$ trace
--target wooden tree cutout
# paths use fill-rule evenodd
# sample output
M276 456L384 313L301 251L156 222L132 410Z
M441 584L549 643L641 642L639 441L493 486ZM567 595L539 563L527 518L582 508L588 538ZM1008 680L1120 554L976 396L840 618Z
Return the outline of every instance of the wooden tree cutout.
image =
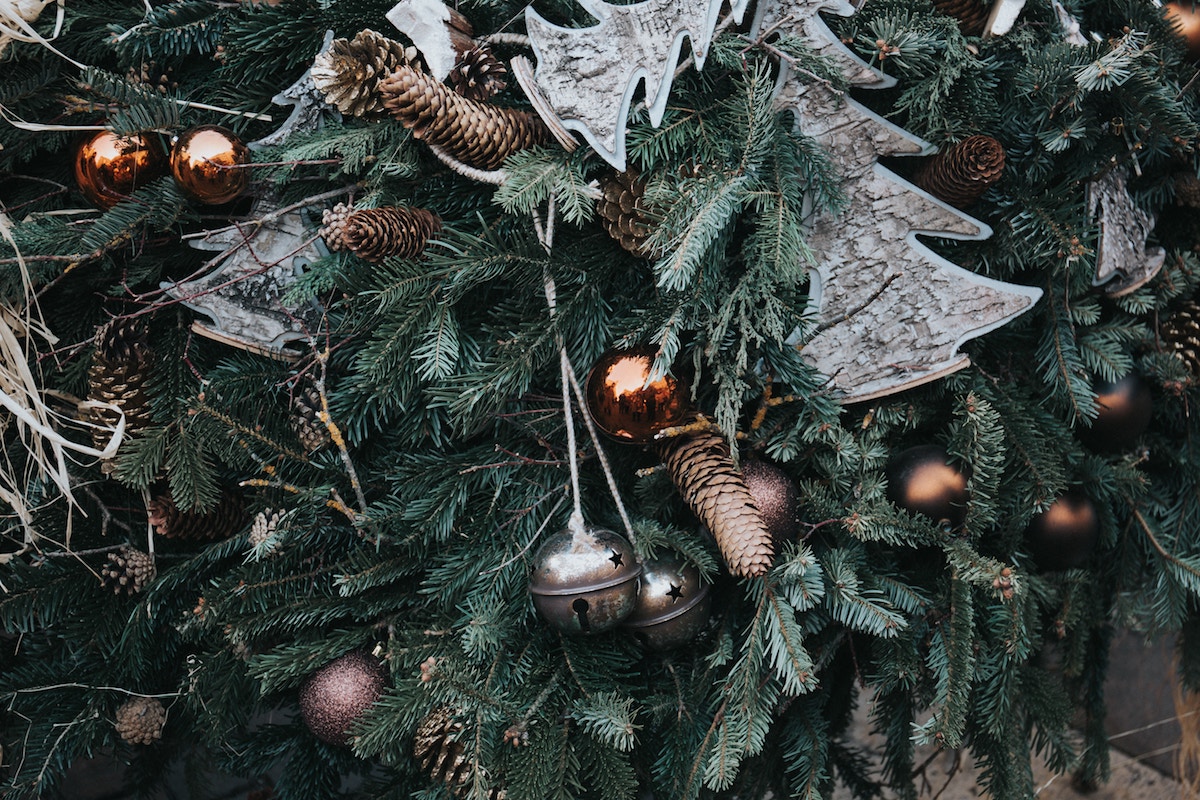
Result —
M1040 290L997 281L971 273L936 254L919 241L918 233L956 239L985 239L991 232L988 226L939 201L878 163L882 155L923 155L931 146L887 121L828 84L791 74L785 63L777 86L776 106L795 111L801 131L823 145L840 168L847 206L840 214L818 214L811 219L807 241L814 255L810 295L818 323L815 336L805 343L793 336L805 359L830 378L846 403L877 398L940 378L970 364L957 348L966 340L995 329L1032 307L1041 295ZM853 55L833 34L818 14L824 9L847 17L854 12L849 3L836 0L764 0L759 4L754 31L787 31L801 37L840 68L851 85L880 89L892 83Z
M579 0L579 4L600 22L588 28L563 28L548 22L529 6L526 11L527 32L537 59L537 68L531 77L520 61L514 60L513 74L551 129L575 129L609 163L620 172L626 170L626 122L638 85L642 82L651 125L661 123L685 35L689 38L697 69L704 64L724 0L650 0L632 5L614 5L596 0ZM733 0L731 14L740 21L749 0Z
M1154 227L1155 218L1137 206L1127 189L1127 176L1124 169L1113 169L1102 177L1090 183L1087 190L1089 212L1099 226L1096 270L1093 285L1102 286L1108 295L1118 297L1131 293L1151 280L1161 269L1165 261L1166 251L1160 247L1146 248L1147 240Z

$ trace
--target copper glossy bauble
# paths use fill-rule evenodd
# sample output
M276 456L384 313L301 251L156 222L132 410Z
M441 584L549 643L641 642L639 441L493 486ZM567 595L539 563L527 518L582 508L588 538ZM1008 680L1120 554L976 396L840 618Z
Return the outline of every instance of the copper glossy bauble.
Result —
M650 649L663 650L674 648L693 639L708 621L711 610L710 587L702 581L699 570L674 555L643 563L636 605L632 613L623 623Z
M1100 531L1099 518L1095 507L1090 499L1080 493L1072 491L1064 494L1055 500L1047 510L1035 516L1028 526L1025 535L1031 553L1038 566L1045 570L1063 570L1084 566L1094 550Z
M759 460L747 460L742 465L742 477L760 513L763 522L771 533L778 551L784 542L795 540L799 530L799 503L796 485L788 474L778 466Z
M387 679L387 669L378 659L366 652L354 651L327 663L306 679L299 692L299 705L302 718L309 729L321 740L334 745L347 745L349 727L382 695Z
M614 627L632 612L637 600L638 578L642 568L627 540L612 531L590 527L575 531L565 529L547 539L534 556L534 570L530 579L530 589L535 607L544 619L557 629L570 633L597 633Z
M592 369L587 379L586 392L588 410L597 426L610 437L624 442L647 443L662 430L684 421L690 410L690 392L686 382L668 375L647 383L653 368L655 350L649 346L620 351L616 350L605 353Z
M76 152L74 162L74 176L79 189L88 201L99 208L106 210L114 206L138 188L165 175L168 163L166 153L159 139L151 134L120 137L108 131L101 131L82 142Z
M887 466L888 485L887 496L894 504L911 512L926 515L945 530L950 531L960 526L964 521L968 499L967 474L956 466L951 465L949 457L944 449L936 445L919 445L901 452Z
M1174 24L1176 30L1186 43L1189 56L1193 59L1200 59L1200 9L1190 0L1184 0L1180 2L1172 2L1164 4L1165 17Z
M213 205L225 203L235 199L246 188L249 178L250 151L240 138L230 131L215 125L205 125L186 130L173 142L170 161L172 173L179 186L190 196L203 203Z
M1131 449L1149 426L1153 413L1153 399L1148 385L1137 373L1130 373L1115 383L1101 382L1095 385L1097 415L1090 427L1080 431L1080 438L1096 451L1117 452Z

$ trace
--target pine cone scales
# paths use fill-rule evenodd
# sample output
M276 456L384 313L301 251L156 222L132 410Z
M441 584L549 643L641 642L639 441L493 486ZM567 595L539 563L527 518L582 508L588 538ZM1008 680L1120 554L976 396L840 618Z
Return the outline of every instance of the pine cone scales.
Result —
M712 533L730 572L739 577L761 577L770 569L774 554L773 540L745 482L733 463L728 443L718 432L706 431L667 438L659 442L658 451L673 481L690 508Z
M976 203L986 190L1001 178L1005 164L1005 155L1003 147L999 141L990 136L974 135L967 138L929 158L913 178L915 184L943 201L959 208L966 208Z
M465 757L463 745L455 740L463 728L462 723L454 719L452 710L448 707L438 707L423 719L416 731L414 741L414 754L423 771L438 782L445 782L457 795L469 778L470 766Z
M131 434L152 424L152 408L146 385L153 363L153 357L149 347L147 333L139 319L117 318L100 328L95 336L96 348L88 373L88 399L117 406L124 413L126 434ZM100 426L92 431L93 444L99 449L107 443L121 416L117 411L99 407L91 411L91 421Z
M153 557L146 553L124 545L119 551L108 553L106 564L100 570L101 579L106 588L111 588L115 594L125 593L131 595L139 592L155 578L156 570Z
M326 425L319 417L321 409L321 398L315 386L305 385L296 391L291 402L293 413L291 420L292 427L306 452L313 453L331 444L332 440Z
M963 35L968 36L978 36L982 34L991 9L990 4L981 0L933 0L935 8L940 12L956 19Z
M506 78L507 70L486 44L481 44L464 53L446 78L447 83L460 95L473 101L484 101L496 95L507 86Z
M1160 326L1160 336L1169 351L1171 351L1186 364L1194 376L1200 377L1200 302L1192 298L1163 321Z
M126 743L149 745L160 739L166 718L165 708L157 698L141 697L132 697L118 708L115 715L115 730Z
M152 499L148 506L148 520L155 528L157 533L166 537L192 541L199 540L218 540L230 538L237 533L246 522L246 516L240 496L226 490L221 496L215 508L206 514L179 510L169 492Z
M646 242L651 232L652 217L645 208L643 200L646 184L636 173L624 172L606 176L600 180L601 197L597 203L597 212L607 232L622 248L635 255L647 257Z
M380 81L402 65L414 62L417 57L417 51L370 29L360 31L352 40L341 38L333 40L329 49L317 56L311 69L312 80L317 89L325 95L326 100L343 113L362 118L384 118L387 113L379 87Z
M325 215L325 226L320 233L332 251L346 249L367 261L377 264L387 257L416 258L421 254L429 240L441 230L441 219L435 214L422 208L389 206L349 212L343 204L339 205Z
M469 166L483 170L495 170L513 153L549 140L549 133L542 122L532 114L515 109L498 107L468 99L458 94L448 86L409 66L401 66L380 84L387 108L414 136L442 149L449 155Z

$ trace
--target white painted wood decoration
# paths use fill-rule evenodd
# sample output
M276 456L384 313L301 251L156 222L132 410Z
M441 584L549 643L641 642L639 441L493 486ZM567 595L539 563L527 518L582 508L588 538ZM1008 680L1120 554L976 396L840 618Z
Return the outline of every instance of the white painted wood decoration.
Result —
M1136 205L1127 188L1127 175L1125 169L1117 168L1088 184L1087 201L1089 213L1099 228L1096 257L1096 270L1093 285L1102 286L1108 295L1118 297L1131 293L1147 283L1161 270L1165 261L1165 250L1160 247L1147 248L1146 243L1156 221L1153 216Z
M529 6L526 11L527 30L537 63L532 86L522 70L513 73L551 129L564 128L576 131L611 165L622 172L626 167L625 125L639 85L644 85L644 99L652 126L660 124L685 37L689 39L697 69L703 66L725 0L649 0L631 5L614 5L597 0L579 0L579 5L598 20L598 25L584 28L564 28L548 22ZM730 13L740 21L749 0L733 0Z
M257 149L282 143L295 133L305 133L315 131L321 127L326 113L340 121L341 114L336 107L326 102L324 94L315 85L310 67L293 84L271 98L273 103L282 106L292 106L292 110L288 117L277 130L258 140L249 143L250 149ZM327 30L318 56L331 49L334 38L333 30Z
M842 187L849 204L842 213L815 215L807 239L815 260L811 271L810 306L818 322L816 334L807 342L795 341L805 359L830 378L846 403L874 399L938 379L969 364L969 358L957 350L963 342L993 330L1031 308L1041 295L1040 289L1001 282L971 273L934 253L918 239L918 233L953 239L983 239L991 234L989 227L931 196L878 163L879 156L927 154L930 146L827 84L791 74L785 64L777 89L777 107L794 111L801 132L818 140L842 171ZM870 68L841 43L818 15L824 9L847 17L855 11L849 3L836 0L760 0L754 31L782 30L801 37L840 67L851 85L884 88L892 82Z

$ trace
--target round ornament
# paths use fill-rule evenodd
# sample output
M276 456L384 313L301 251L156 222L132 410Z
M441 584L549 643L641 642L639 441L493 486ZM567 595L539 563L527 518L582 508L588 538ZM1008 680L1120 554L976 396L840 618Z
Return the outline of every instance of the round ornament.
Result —
M299 705L303 720L312 733L324 742L335 745L347 745L349 727L382 695L387 676L386 667L370 654L362 651L354 651L331 661L312 674L300 688Z
M1200 59L1200 9L1195 6L1192 0L1182 0L1182 2L1173 2L1167 3L1163 6L1167 20L1173 23L1178 34L1185 40L1188 54L1192 59Z
M903 451L888 464L887 471L888 485L887 496L894 504L911 512L924 514L932 519L947 532L963 524L968 500L967 475L957 467L950 464L947 452L938 445L919 445Z
M637 601L638 577L642 570L629 543L620 535L605 529L588 527L576 532L566 529L548 538L535 554L530 586L534 605L543 618L556 628L568 633L597 633L614 627L632 612Z
M636 605L632 613L623 623L649 648L655 650L665 650L687 643L701 630L709 618L711 607L710 587L701 581L699 570L675 555L643 563Z
M82 142L75 153L74 176L79 189L89 202L101 209L107 210L126 198L136 189L165 175L168 161L166 153L158 138L150 134L120 137L108 131L101 131Z
M684 421L690 410L690 392L686 383L670 375L648 382L653 370L655 349L643 346L628 350L615 350L604 353L591 371L587 379L586 394L588 410L594 422L607 435L620 441L635 443L648 443L659 432Z
M1025 537L1034 560L1044 570L1056 571L1080 567L1085 564L1093 551L1099 536L1100 528L1098 515L1094 505L1089 498L1078 492L1068 491L1055 500L1047 510L1035 516L1026 530Z
M179 185L188 195L205 204L216 205L231 201L244 190L248 182L249 170L243 167L252 159L249 149L236 134L216 125L205 125L192 128L179 135L173 143L170 160L172 174Z
M1095 385L1097 415L1090 427L1081 430L1081 438L1095 450L1114 452L1126 450L1132 447L1149 426L1153 413L1152 395L1148 385L1137 373L1131 373L1114 383L1100 382Z
M742 464L742 477L760 513L763 522L771 533L778 549L784 542L794 540L799 532L798 497L796 485L784 470L775 465L759 460L748 460Z

